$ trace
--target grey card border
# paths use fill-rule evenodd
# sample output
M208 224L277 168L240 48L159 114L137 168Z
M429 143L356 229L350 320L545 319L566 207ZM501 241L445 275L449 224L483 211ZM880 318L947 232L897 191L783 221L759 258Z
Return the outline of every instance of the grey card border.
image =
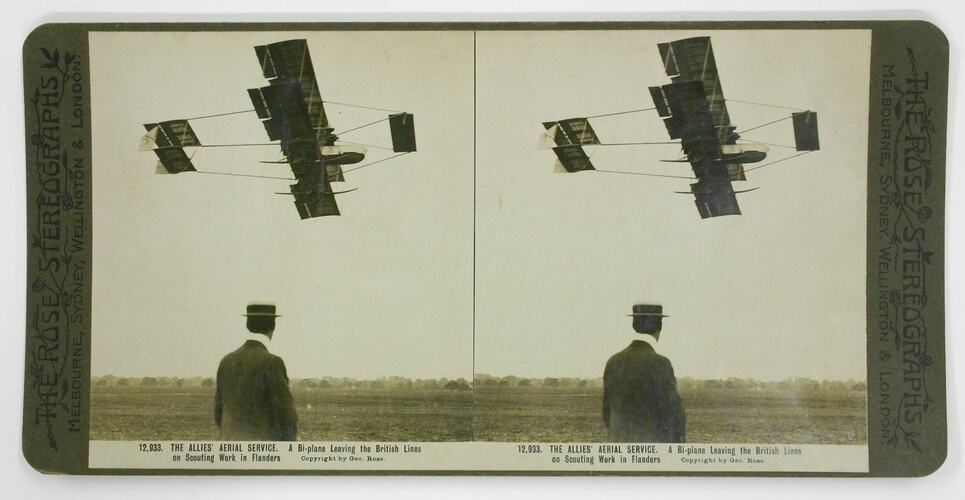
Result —
M189 23L127 23L43 24L30 34L23 46L27 203L27 308L22 446L25 458L38 472L71 474L220 475L334 474L355 475L580 475L863 476L883 477L928 475L940 467L947 455L944 298L944 247L946 134L950 45L938 27L924 21L601 22L487 22ZM819 29L871 29L872 37L868 146L867 307L868 427L870 470L867 474L779 473L534 472L476 471L229 471L106 469L88 469L91 267L91 149L88 32L93 31L281 31L296 30L459 30L463 31L522 30Z

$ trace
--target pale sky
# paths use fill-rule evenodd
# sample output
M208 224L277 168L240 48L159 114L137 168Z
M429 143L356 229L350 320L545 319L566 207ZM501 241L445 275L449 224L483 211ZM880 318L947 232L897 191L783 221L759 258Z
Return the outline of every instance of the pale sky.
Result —
M212 375L220 358L242 342L244 306L251 300L275 300L282 315L270 350L284 357L291 377L349 376L471 377L474 359L476 372L520 376L600 376L606 359L634 338L627 313L636 300L662 301L667 317L657 350L671 358L679 377L865 378L865 222L869 31L632 31L605 32L478 32L476 43L476 120L473 124L473 34L460 32L96 33L91 35L94 159L93 375ZM700 220L688 190L687 181L596 173L553 174L554 153L536 148L542 121L653 106L646 87L667 83L655 44L697 35L711 35L725 97L816 110L819 118L822 151L751 173L735 189L761 188L738 197L744 216ZM271 194L287 190L287 181L188 174L154 175L154 153L136 151L143 123L251 108L245 89L265 85L252 45L307 37L323 99L414 112L420 152L348 175L346 187L360 190L338 197L342 216L300 221L289 197ZM676 145L591 150L597 168L690 175L690 165L657 162L681 156ZM278 148L201 149L192 160L200 169L290 177L287 165L259 165L258 161L279 159ZM654 112L593 121L604 142L669 140ZM203 143L268 142L254 114L192 122ZM727 108L739 130L784 117L789 111L732 103ZM329 105L326 109L338 132L385 116L381 113ZM790 121L746 134L748 138L793 145ZM387 124L344 136L345 140L390 145ZM773 147L767 162L795 153ZM476 133L475 194L473 190L473 129ZM371 149L368 162L388 153ZM473 333L473 280L476 296Z
M209 33L95 33L91 35L94 161L93 374L193 376L214 374L221 357L244 342L244 306L252 300L274 300L281 315L270 350L284 358L291 377L343 376L365 378L388 376L470 378L472 373L472 34L419 32ZM143 123L252 108L245 89L265 85L253 45L307 37L322 96L328 100L408 111L415 115L419 152L352 173L336 188L360 188L337 199L343 216L300 220L290 197L272 194L288 191L288 181L191 174L155 175L155 154L137 151ZM192 159L199 169L291 177L288 165L261 165L258 160L279 160L279 147L203 148ZM203 143L250 143L269 142L254 113L193 122ZM386 113L329 105L327 111L336 132L386 117ZM343 136L345 140L391 146L387 123ZM370 149L370 161L392 153Z
M498 375L599 377L609 356L636 338L627 315L636 301L662 302L667 317L656 350L670 358L678 376L780 378L797 376L865 379L865 303L866 173L870 32L863 31L614 31L479 33L477 40L477 224L476 371ZM701 220L692 200L687 180L595 173L553 174L554 153L536 148L542 121L653 107L647 86L667 84L656 43L710 34L725 98L814 109L818 114L822 151L748 173L748 181L734 183L736 189L761 188L738 197L743 215ZM692 176L690 164L658 162L681 157L679 145L590 149L596 168ZM591 120L603 142L666 141L670 138L655 112ZM729 102L728 111L738 131L787 116L790 111ZM746 134L747 138L793 146L790 120ZM792 150L772 148L767 162L796 153Z

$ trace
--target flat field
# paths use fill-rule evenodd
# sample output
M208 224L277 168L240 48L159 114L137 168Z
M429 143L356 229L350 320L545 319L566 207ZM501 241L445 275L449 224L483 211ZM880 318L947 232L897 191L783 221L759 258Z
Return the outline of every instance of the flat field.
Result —
M472 437L471 417L472 393L465 391L437 390L327 389L295 389L293 391L299 422L299 439L313 441L469 441ZM214 388L188 387L95 386L91 395L91 419L90 440L216 440L218 435L213 416Z
M865 391L780 392L739 389L681 391L687 419L687 441L698 443L867 444L867 433ZM475 392L474 436L477 441L591 442L607 442L606 430L602 422L602 388L478 387Z
M406 389L293 389L299 418L299 439L315 441L496 441L517 442L606 442L606 432L601 419L601 388L554 387L479 387L474 391ZM688 442L719 443L863 444L867 442L865 391L778 392L735 389L683 391ZM218 435L213 419L213 388L194 387L94 386L92 399L90 439L98 440L216 440Z

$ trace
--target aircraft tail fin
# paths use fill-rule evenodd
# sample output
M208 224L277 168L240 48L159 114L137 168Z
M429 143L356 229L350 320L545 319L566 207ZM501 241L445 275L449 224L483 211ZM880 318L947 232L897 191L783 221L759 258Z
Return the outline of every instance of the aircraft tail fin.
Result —
M817 118L816 113L811 111L795 112L792 116L796 150L799 151L814 151L819 150L819 142Z
M393 145L393 152L416 152L416 141L414 125L414 116L410 113L399 113L390 115L389 120L391 137Z

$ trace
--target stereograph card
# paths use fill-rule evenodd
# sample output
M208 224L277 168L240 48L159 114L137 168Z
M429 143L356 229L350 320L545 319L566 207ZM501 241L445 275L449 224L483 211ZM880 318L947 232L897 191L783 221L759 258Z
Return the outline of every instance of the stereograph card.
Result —
M948 45L938 28L918 21L780 22L181 24L51 24L38 27L23 44L27 169L27 303L23 448L28 463L46 474L447 474L920 476L938 469L946 455L944 300L944 210Z

